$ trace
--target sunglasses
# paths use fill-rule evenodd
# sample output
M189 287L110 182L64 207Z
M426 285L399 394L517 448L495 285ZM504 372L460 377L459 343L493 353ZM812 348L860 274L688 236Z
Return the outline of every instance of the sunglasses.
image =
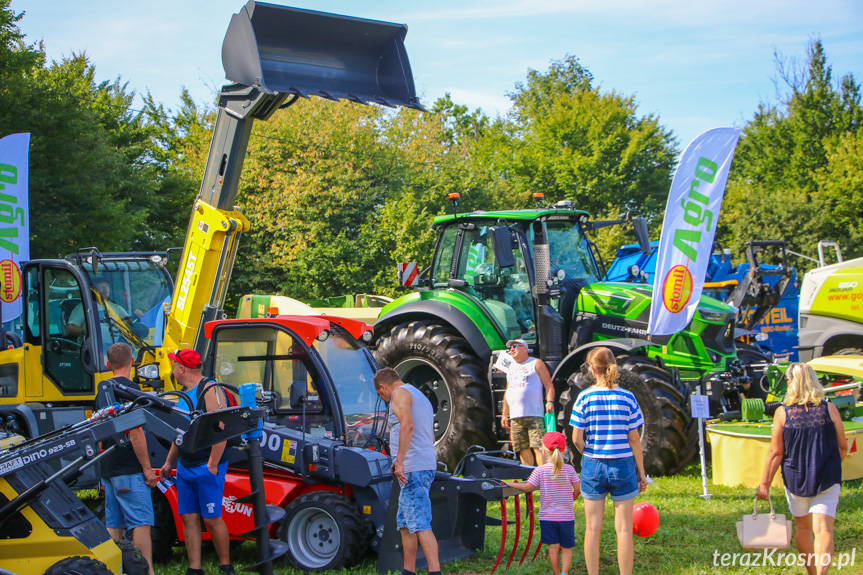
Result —
M511 345L509 349L511 350L514 349L518 348L521 344L515 343Z

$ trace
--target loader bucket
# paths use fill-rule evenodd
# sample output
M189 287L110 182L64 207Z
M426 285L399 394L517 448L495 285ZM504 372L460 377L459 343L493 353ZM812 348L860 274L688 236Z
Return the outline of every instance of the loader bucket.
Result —
M222 58L226 76L230 81L259 88L267 93L288 93L306 97L314 95L332 100L344 99L361 103L375 103L388 106L402 106L423 110L416 95L413 78L404 42L407 31L406 25L369 20L269 4L250 0L237 14L233 15L223 43Z

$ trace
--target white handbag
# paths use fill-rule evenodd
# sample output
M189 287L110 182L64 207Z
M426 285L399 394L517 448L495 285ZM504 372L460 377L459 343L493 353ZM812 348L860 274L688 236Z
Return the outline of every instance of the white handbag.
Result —
M758 499L756 497L753 513L745 515L736 523L738 539L744 549L758 550L765 549L785 549L789 547L792 536L792 529L793 521L786 519L784 514L776 514L768 496L768 502L770 510L769 514L757 514Z

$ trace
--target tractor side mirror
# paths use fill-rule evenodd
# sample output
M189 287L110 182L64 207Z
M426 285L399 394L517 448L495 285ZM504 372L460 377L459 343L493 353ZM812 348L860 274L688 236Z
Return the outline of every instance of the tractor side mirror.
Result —
M638 216L632 218L632 223L639 246L643 254L648 255L652 254L652 248L650 245L648 228L646 220L642 217Z
M306 381L294 381L291 386L290 391L290 405L292 409L301 409L306 401L307 390Z
M513 242L511 233L508 227L504 226L495 226L490 228L491 237L494 254L499 266L502 268L514 267L516 263L513 253Z

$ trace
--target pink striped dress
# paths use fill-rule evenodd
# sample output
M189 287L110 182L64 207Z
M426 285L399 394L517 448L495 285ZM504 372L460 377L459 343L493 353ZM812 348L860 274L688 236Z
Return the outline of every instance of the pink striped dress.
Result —
M571 465L564 464L557 477L553 477L553 463L547 463L536 468L527 479L528 483L540 489L540 510L537 518L542 521L574 521L574 501L573 486L581 481L579 476Z

